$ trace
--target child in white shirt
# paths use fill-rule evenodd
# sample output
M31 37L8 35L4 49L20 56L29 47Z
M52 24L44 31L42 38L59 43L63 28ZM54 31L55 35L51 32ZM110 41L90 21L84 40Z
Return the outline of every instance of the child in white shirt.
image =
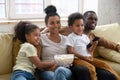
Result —
M95 48L98 43L99 37L95 37L92 41L90 41L87 35L83 34L84 28L84 20L83 16L79 13L75 13L71 14L68 18L68 24L70 28L72 31L72 33L68 35L69 40L70 44L68 44L68 49L69 53L74 54L76 57L73 63L73 66L86 66L89 70L91 78L91 80L97 80L96 69L97 68L104 69L111 72L111 73L116 74L116 72L109 66L103 61L93 58L93 53ZM101 65L103 66L100 66Z

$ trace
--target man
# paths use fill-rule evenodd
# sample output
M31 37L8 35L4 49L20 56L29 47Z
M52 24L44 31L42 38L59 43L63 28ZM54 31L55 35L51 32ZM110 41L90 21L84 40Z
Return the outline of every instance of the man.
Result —
M97 24L98 19L96 13L93 11L88 11L84 13L84 17L85 21L84 26L85 27L84 30L84 34L86 34L92 42L93 39L96 35L91 32L93 30L94 30ZM96 68L96 69L98 80L117 80L115 76L116 75L114 75L111 73L109 71L98 68ZM120 52L120 45L113 42L108 41L101 37L99 37L98 44L97 46L100 46L108 48L116 51Z
M98 19L96 13L93 11L88 11L84 13L84 17L85 21L84 25L85 29L84 27L84 32L90 39L91 40L94 38L95 34L94 34L90 31L94 30L97 24ZM98 38L100 38L98 42L98 46L102 46L116 51L120 52L120 45L110 41L108 41L101 37Z
M86 34L89 38L91 41L97 36L93 33L90 31L94 30L97 24L98 19L96 13L93 11L88 11L84 13L84 20L85 18L84 27L84 34ZM108 41L101 37L99 37L98 44L97 46L101 46L107 48L120 52L120 45L110 41ZM103 69L97 68L96 69L98 80L117 80L115 76L116 75L114 75L108 71ZM82 74L80 74L81 70L83 73L83 70L78 67L73 67L72 70L73 74L76 74L72 76L74 77L78 77L81 79L80 80L86 78L84 77L79 76ZM60 33L66 35L67 35L72 32L70 28L69 27L65 27L61 29ZM75 71L79 71L79 72L75 72ZM89 77L91 76L87 76L85 77ZM88 73L87 71L86 74ZM78 80L80 79L78 79L76 79Z

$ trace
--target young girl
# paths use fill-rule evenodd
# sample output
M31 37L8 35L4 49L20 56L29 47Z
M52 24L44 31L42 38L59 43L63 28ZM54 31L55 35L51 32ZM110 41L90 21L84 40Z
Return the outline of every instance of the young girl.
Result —
M91 42L87 35L83 34L84 28L84 20L83 16L79 13L74 13L72 14L68 17L68 24L72 31L73 31L68 37L70 41L70 44L67 45L69 45L68 47L68 51L76 56L75 60L74 61L73 65L80 66L84 66L88 67L90 73L91 79L92 80L97 80L96 69L97 68L104 69L108 71L109 71L114 74L115 73L116 75L115 71L104 62L100 60L93 58L93 52L98 42L98 41L96 40L100 38L96 38L93 40ZM116 78L112 78L114 79L109 79L112 80L116 80ZM87 46L90 42L91 45ZM103 66L98 66L101 65Z
M67 54L67 45L68 41L67 37L64 36L59 34L59 30L61 26L60 20L60 16L56 13L56 8L52 5L49 6L48 5L46 9L45 7L45 11L47 15L46 15L45 19L45 23L48 29L49 29L49 33L43 34L41 35L42 45L42 57L41 57L43 61L54 60L54 56L57 55ZM40 73L40 79L43 80L70 80L71 74L71 73L70 69L62 66L58 66L57 64L52 67L45 70Z
M18 53L17 60L16 59L16 64L13 68L13 72L11 76L10 80L35 80L35 78L33 74L34 74L34 70L36 67L44 69L44 68L48 68L54 65L56 63L53 61L45 62L41 62L38 56L39 54L40 56L40 52L38 55L37 52L38 54L37 50L38 52L38 47L40 44L40 29L35 25L27 21L20 21L15 27L15 39L19 39L19 40L24 43L22 44Z

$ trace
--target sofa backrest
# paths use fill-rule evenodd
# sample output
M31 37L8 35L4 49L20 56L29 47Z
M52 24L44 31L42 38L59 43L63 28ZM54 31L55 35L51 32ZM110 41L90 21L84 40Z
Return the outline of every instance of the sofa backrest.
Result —
M112 23L114 24L109 24L97 26L95 30L93 32L97 35L103 37L108 40L111 41L116 42L116 43L120 42L120 24L118 23Z
M114 42L120 44L120 24L118 23L112 23L114 24L109 24L97 26L95 30L93 32L98 36L104 37L106 40ZM120 53L113 50L102 47L98 47L97 52L97 54L103 58L107 59L108 60L114 61L115 62L120 63Z
M13 65L12 60L12 41L13 35L11 34L0 33L0 75L4 74L11 73L12 69L12 63Z

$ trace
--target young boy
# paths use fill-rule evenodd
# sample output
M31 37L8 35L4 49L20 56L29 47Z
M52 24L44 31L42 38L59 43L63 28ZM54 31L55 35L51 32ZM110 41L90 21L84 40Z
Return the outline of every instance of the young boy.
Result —
M72 33L68 35L68 36L70 43L69 45L68 43L68 49L69 53L74 54L76 57L73 63L73 65L78 66L86 66L89 70L91 78L91 80L97 80L96 72L96 68L106 69L107 70L114 73L114 70L110 67L104 62L100 60L93 58L93 55L94 49L98 43L99 37L95 37L91 42L87 35L83 34L84 28L84 20L83 16L79 13L75 13L71 14L68 18L68 24L72 31ZM104 65L99 67L100 64Z

